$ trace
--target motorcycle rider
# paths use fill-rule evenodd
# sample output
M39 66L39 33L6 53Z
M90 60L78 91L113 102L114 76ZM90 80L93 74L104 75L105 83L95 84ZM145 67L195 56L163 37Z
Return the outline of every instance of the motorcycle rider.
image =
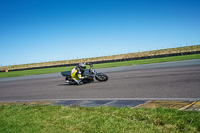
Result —
M82 75L84 72L86 68L85 63L79 63L76 67L72 69L71 74L72 79L79 85L82 85L83 84L81 80L85 78L83 77L82 76Z

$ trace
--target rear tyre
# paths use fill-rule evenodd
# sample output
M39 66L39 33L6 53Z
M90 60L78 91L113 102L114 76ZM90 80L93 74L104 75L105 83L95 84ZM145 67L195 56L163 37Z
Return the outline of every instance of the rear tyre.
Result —
M69 77L66 77L65 80L66 83L69 83Z

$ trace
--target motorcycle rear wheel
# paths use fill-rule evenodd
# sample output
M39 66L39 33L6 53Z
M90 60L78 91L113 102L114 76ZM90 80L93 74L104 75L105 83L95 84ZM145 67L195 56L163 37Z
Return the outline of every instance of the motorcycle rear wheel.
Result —
M66 77L65 80L66 83L69 83L69 77Z

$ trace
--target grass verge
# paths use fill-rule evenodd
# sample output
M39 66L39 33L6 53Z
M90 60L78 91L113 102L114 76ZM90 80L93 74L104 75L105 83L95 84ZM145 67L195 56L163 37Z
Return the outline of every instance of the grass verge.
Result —
M103 107L105 106L88 108L84 107L78 107L74 108L63 106L57 106L47 105L43 106L37 105L32 106L16 105L0 105L0 133L9 133L30 132L28 133L37 132L41 132L45 133L52 132L75 132L73 133L84 132L135 132L139 133L148 132L148 133L153 132L159 133L160 132L164 133L173 132L200 132L200 113L196 111L182 111L174 109L156 108L157 109L137 108L132 108L126 107L122 108L112 107Z
M159 58L147 59L137 60L129 61L117 62L109 63L95 64L94 67L96 69L100 68L117 67L121 66L138 65L142 64L159 63L163 62L178 61L185 60L196 59L200 59L200 54L195 54L193 55L185 55L179 56L167 57ZM43 74L50 73L54 73L58 72L71 70L75 66L72 66L68 67L60 67L54 68L36 69L31 70L13 71L9 72L5 73L5 72L0 73L0 78L12 77L21 76L30 75Z

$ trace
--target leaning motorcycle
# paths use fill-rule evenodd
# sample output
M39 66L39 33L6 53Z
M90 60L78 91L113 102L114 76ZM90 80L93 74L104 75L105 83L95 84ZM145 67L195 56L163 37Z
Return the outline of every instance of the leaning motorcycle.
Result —
M99 73L94 70L93 68L93 64L89 63L85 65L89 65L91 67L88 69L86 69L82 75L84 78L85 79L80 80L84 83L82 84L90 83L94 81L94 77L97 81L102 82L104 82L108 80L108 76L107 75L103 73ZM71 75L71 71L63 71L65 72L61 72L61 75L65 77L65 82L69 84L78 84L72 79Z

